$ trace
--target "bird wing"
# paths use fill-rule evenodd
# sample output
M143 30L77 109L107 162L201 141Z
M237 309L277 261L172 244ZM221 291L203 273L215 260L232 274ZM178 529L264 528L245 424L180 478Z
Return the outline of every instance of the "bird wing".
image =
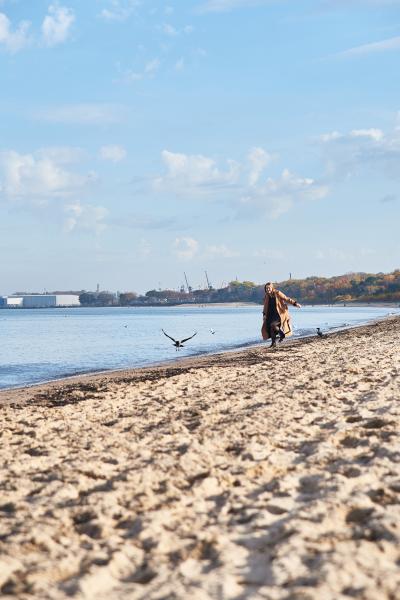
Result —
M175 344L176 340L174 338L169 335L162 329L162 331L166 337L167 337L173 341Z
M196 331L193 335L180 341L181 344L193 338L197 333Z

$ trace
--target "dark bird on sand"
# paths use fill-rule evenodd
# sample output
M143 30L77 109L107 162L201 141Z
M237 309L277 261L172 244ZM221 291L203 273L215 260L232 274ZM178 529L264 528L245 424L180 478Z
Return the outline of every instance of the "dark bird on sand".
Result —
M326 337L324 333L321 331L319 327L317 329L317 334L320 338L325 337Z
M192 336L181 340L176 340L172 337L169 335L162 329L162 333L163 332L165 336L172 340L173 344L176 348L176 350L178 350L183 347L183 343L193 338L197 333L196 331Z

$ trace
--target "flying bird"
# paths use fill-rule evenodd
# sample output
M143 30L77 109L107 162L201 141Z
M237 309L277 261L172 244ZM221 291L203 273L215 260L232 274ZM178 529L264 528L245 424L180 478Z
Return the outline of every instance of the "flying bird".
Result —
M325 337L325 334L321 331L319 327L317 329L317 334L320 338Z
M215 334L215 330L211 328L210 327L210 332L211 334Z
M181 340L176 340L172 337L169 335L162 329L162 331L166 337L167 337L172 340L173 344L176 348L177 352L180 348L184 347L183 344L185 342L193 338L197 333L196 331L192 336Z

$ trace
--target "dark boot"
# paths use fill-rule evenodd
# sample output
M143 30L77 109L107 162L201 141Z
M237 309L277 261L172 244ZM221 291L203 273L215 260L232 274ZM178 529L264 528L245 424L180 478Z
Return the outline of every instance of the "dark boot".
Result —
M282 342L284 340L286 336L282 329L279 329L279 342Z

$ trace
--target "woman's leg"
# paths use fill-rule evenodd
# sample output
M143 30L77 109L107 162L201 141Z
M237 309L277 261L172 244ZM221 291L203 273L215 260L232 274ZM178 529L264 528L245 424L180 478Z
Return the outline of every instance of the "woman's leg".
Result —
M271 347L275 347L276 345L276 338L280 331L280 321L274 321L269 324L269 331L271 339Z

